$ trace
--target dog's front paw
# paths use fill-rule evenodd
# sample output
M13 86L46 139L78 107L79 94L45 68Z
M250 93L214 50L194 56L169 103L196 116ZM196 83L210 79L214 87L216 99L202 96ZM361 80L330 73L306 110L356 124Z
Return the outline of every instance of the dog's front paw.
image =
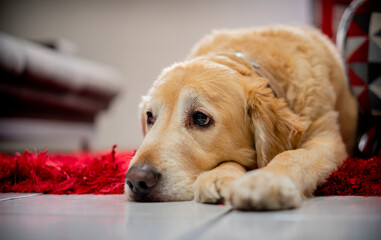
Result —
M299 206L302 202L301 194L294 182L289 177L276 175L270 172L267 172L263 170L256 170L233 182L230 187L230 197L231 205L235 208L243 210L274 210L294 208Z
M197 179L194 185L194 200L198 202L205 203L222 203L228 198L229 194L229 186L236 178L232 176L218 176L215 174L206 172L206 173L200 175Z

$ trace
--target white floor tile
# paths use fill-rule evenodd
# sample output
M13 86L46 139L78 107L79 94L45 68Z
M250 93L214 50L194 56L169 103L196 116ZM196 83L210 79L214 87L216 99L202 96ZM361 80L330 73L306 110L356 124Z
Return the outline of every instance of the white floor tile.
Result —
M34 239L38 240L49 239L161 239L172 239L201 226L206 222L228 211L229 207L217 205L206 205L193 202L153 203L147 203L125 202L123 195L48 195L42 195L31 198L26 198L15 201L6 201L0 202L0 239Z
M293 239L343 239L347 240L356 239L381 239L381 197L368 198L358 197L323 197L311 199L305 202L301 208L293 210L268 212L251 212L231 211L228 206L200 204L193 202L147 203L125 202L123 195L41 195L29 197L0 201L0 239L29 239L33 240L56 239L167 239ZM0 194L1 199L23 196L12 194L8 195Z
M18 199L23 198L36 196L41 194L38 193L0 193L0 201L4 201Z
M210 228L198 239L260 239L277 240L288 239L292 240L297 239L333 239L337 240L341 239L345 240L358 239L381 239L381 197L375 197L369 198L348 196L346 197L327 197L313 198L305 202L301 208L293 210L266 212L251 212L233 211Z

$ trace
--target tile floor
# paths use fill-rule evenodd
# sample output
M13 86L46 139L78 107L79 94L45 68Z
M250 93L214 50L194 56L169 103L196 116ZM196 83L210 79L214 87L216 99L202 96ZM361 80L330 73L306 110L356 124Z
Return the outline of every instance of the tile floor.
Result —
M302 207L294 210L267 212L246 212L231 210L228 206L199 204L194 202L155 203L145 203L125 202L122 195L53 195L31 194L1 193L0 198L0 240L26 239L30 240L59 239L78 239L82 240L109 239L115 240L120 239L224 239L324 239L343 239L347 240L356 239L366 240L368 239L381 240L381 197L324 197L314 198L304 202Z

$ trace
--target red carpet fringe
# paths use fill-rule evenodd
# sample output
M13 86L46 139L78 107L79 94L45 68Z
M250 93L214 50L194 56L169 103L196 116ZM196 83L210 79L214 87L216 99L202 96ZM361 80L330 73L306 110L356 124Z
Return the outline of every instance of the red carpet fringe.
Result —
M364 159L348 158L338 170L332 173L327 182L322 185L315 191L315 195L320 196L326 196L337 195L341 196L346 195L369 196L381 196L381 157L379 156L368 159Z
M129 163L136 151L122 152L116 153L114 145L112 151L105 153L85 153L63 154L50 154L46 151L41 153L26 151L22 154L9 155L0 153L0 192L34 192L54 194L122 194L124 190L124 179ZM340 169L334 172L330 177L326 183L321 186L316 190L315 195L321 196L340 195L381 196L381 157L375 157L367 160L363 159L348 158Z
M122 194L124 191L124 180L128 165L135 152L115 153L116 145L111 152L94 154L95 153L55 154L48 154L47 151L38 153L34 152L26 151L22 154L10 155L0 154L0 192L34 192L56 194Z

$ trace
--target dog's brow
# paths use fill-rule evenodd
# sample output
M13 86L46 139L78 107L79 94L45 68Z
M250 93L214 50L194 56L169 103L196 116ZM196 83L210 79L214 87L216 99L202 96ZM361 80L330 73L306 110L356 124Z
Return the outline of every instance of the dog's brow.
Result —
M179 101L178 104L179 108L179 112L181 115L190 111L191 111L197 107L199 103L199 98L198 94L195 93L194 90L190 89L185 89L180 95Z
M181 105L182 105L182 108L188 110L196 108L199 102L199 98L197 96L193 96L191 97L186 97L183 101Z
M183 89L181 92L179 97L181 98L179 99L188 99L197 98L198 96L199 95L195 92L196 91L190 88L185 88L187 89Z

